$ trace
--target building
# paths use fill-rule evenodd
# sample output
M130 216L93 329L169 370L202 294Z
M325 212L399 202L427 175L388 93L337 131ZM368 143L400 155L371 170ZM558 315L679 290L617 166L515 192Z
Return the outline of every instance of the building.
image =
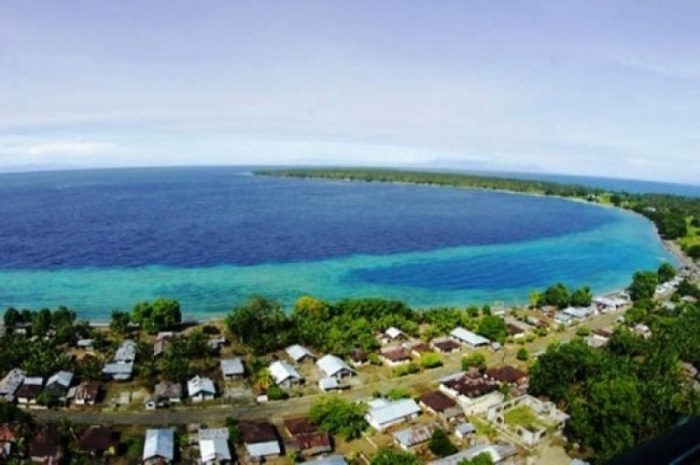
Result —
M227 428L216 428L212 429L200 429L198 433L198 440L200 452L200 460L203 465L218 465L232 462L232 455L230 450L228 441L229 437L229 432Z
M116 434L111 428L102 426L91 426L84 430L78 437L78 446L79 450L94 457L99 457L115 455L117 450L118 443Z
M8 372L2 380L0 380L0 398L8 402L14 401L16 391L22 384L26 375L24 371L18 368L14 368Z
M405 332L393 326L386 329L383 334L390 341L404 341L408 339L408 337Z
M125 381L131 379L133 372L134 362L111 362L104 365L102 373L116 381Z
M274 426L268 422L240 421L239 427L245 449L251 459L257 461L261 461L266 458L279 457L282 452L277 432Z
M356 348L349 354L350 362L353 366L358 367L364 366L369 364L369 359L368 355L365 351Z
M455 400L464 410L466 414L474 414L485 412L490 406L498 404L503 401L503 395L499 391L499 384L492 380L482 377L471 376L465 373L459 373L446 377L440 380L439 390L446 395Z
M137 349L137 345L135 341L131 340L125 340L119 347L116 352L114 357L114 361L118 363L133 363L136 358Z
M465 344L473 348L489 345L490 341L486 338L477 334L467 330L461 327L457 327L450 332L450 336L460 343Z
M326 433L318 431L315 425L310 422L305 416L300 418L288 419L284 421L285 429L292 439L292 446L301 454L305 456L312 456L325 453L332 451L332 445L330 436Z
M50 377L47 381L44 391L48 394L58 399L65 400L73 381L74 376L72 372L64 371L59 371Z
M561 312L570 316L576 320L583 320L591 315L595 312L594 308L584 307L567 307Z
M432 391L422 395L419 400L419 405L430 413L437 415L447 422L463 416L463 411L457 404L455 401L440 391Z
M153 409L167 407L172 404L181 402L182 394L182 385L179 383L175 383L167 381L162 381L154 386L154 390L153 395L148 398L145 403L145 407L148 409Z
M224 336L212 336L207 342L207 346L213 350L216 351L220 351L222 347L226 345L226 340Z
M287 354L294 362L299 363L309 360L315 360L316 356L309 350L305 347L298 344L294 344L286 348L285 351Z
M224 379L230 380L243 377L245 374L245 370L244 366L240 357L236 357L229 359L222 359L220 362L220 368Z
M343 390L349 388L349 385L341 384L338 378L330 377L326 377L328 378L323 378L319 380L319 387L322 392L326 392L338 390Z
M58 434L52 427L47 425L42 427L37 434L31 441L29 445L29 455L32 462L39 463L46 465L59 465L64 462L65 454L65 449L60 443Z
M93 382L82 382L76 387L74 393L68 396L73 398L73 402L78 405L94 405L96 402L100 392L101 387L99 383Z
M18 403L26 405L33 405L37 403L37 399L43 388L43 377L25 377L23 382L15 394Z
M507 444L482 444L459 452L455 454L429 462L427 465L457 465L466 460L470 460L479 455L484 454L488 454L495 465L503 462L507 459L516 455L517 450L513 445Z
M288 388L295 385L302 384L304 380L303 378L295 368L286 362L282 361L273 361L269 367L269 371L277 386Z
M207 377L201 377L198 375L188 381L188 394L190 399L194 402L199 402L213 400L216 394L216 388L213 381Z
M309 465L349 465L345 459L342 455L334 454L336 455L331 455L304 462L302 464Z
M432 347L437 351L443 353L451 353L459 351L461 347L460 343L458 343L454 340L449 338L439 338L441 339L436 339L431 342Z
M409 351L411 355L415 357L419 357L424 354L431 352L431 347L427 343L420 341L416 341L412 342L404 343L404 347Z
M411 358L409 351L402 347L394 347L390 348L387 348L381 351L379 356L381 360L389 366L396 366L404 364L410 362Z
M385 399L375 399L369 403L369 409L365 417L370 426L378 431L382 431L390 426L404 422L417 417L420 413L420 408L416 402L412 399L403 399L395 401L389 401Z
M502 384L509 384L521 386L528 384L528 374L521 370L511 366L506 365L498 368L493 367L486 370L485 373L486 377Z
M455 428L455 436L462 440L468 437L476 432L476 428L472 423L468 422L464 422L459 424Z
M166 353L169 348L172 344L170 337L159 337L156 341L153 346L153 353L154 357L158 357Z
M165 428L161 429L146 429L142 460L145 465L160 465L164 463L172 463L175 457L174 442L174 429L170 428Z
M408 451L414 447L430 440L433 433L439 427L434 423L430 423L428 424L414 427L401 430L396 432L392 435L395 443L404 450Z
M12 454L13 450L16 449L17 437L15 430L13 425L9 423L5 423L0 425L0 463L1 463Z
M490 407L487 412L487 418L493 424L517 436L521 442L527 446L533 446L549 435L561 433L569 416L557 409L553 403L542 401L530 395L524 395ZM516 418L534 418L526 424L509 420L509 412L517 410L528 414L519 414Z
M320 370L324 373L326 377L341 378L355 375L356 373L345 361L334 355L329 354L320 358L316 363Z

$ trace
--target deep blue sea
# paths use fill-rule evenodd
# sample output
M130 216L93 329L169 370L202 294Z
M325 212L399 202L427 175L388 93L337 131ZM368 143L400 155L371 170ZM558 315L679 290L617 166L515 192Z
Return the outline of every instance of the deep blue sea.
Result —
M560 280L573 286L589 284L598 292L624 287L634 270L653 267L670 258L647 219L619 210L559 199L441 187L260 177L243 168L206 168L129 169L0 174L0 306L39 308L63 304L75 308L84 318L107 319L110 309L129 309L135 301L163 296L180 299L188 316L203 317L220 315L254 294L264 294L290 304L303 293L333 300L345 297L380 296L401 299L417 306L452 305L492 302L526 302L528 292Z

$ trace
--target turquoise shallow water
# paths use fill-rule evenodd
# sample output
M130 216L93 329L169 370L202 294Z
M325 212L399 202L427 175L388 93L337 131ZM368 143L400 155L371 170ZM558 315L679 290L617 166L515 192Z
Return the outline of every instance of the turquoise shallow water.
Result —
M299 295L308 294L333 300L345 297L374 296L400 299L421 307L440 305L465 305L473 303L526 303L528 292L560 280L572 286L588 284L598 293L625 287L635 270L656 268L663 260L674 260L659 241L651 224L643 217L615 210L616 220L590 230L551 238L502 244L443 248L438 250L380 255L360 255L304 262L272 263L252 265L224 265L197 267L144 266L124 268L114 267L89 267L54 270L0 270L0 297L11 306L39 308L65 304L77 309L82 317L105 321L110 309L128 309L135 301L169 295L181 300L186 316L203 319L221 315L237 303L258 292L291 304Z

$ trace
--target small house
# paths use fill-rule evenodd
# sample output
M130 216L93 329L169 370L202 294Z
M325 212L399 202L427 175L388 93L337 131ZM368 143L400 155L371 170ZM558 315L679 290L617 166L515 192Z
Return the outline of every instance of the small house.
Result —
M316 363L320 370L324 373L326 377L339 378L354 376L356 373L345 361L334 355L329 354L320 358Z
M190 399L194 402L199 402L213 400L216 394L216 388L213 381L207 377L201 377L198 375L188 381L188 394Z
M252 460L257 461L262 461L267 458L279 457L282 453L280 442L276 429L272 424L267 422L247 421L241 421L239 424L242 440L247 453Z
M198 432L198 440L202 465L220 465L232 462L232 455L230 450L228 441L229 437L229 432L227 428L213 428L211 429L200 429Z
M389 401L385 399L375 399L369 403L370 407L365 417L366 421L377 431L382 431L391 426L407 421L416 417L420 414L420 408L416 402L412 399L403 399L395 401Z
M0 425L0 463L11 455L13 451L16 447L17 441L17 436L15 430L15 426L9 423L4 423Z
M8 402L14 401L16 392L22 384L26 375L24 371L18 368L14 368L7 373L0 381L0 398Z
M65 400L73 381L74 376L72 372L64 371L59 371L50 377L47 381L44 391L50 395L58 399Z
M236 357L234 358L226 359L222 359L220 363L220 368L224 379L231 380L245 376L245 369L242 361L240 357Z
M471 376L465 373L458 373L444 378L440 380L439 390L456 401L464 410L468 414L476 414L484 412L491 406L499 403L503 401L503 394L499 392L499 384L491 379L478 376Z
M284 421L285 429L293 441L292 446L301 454L307 456L311 456L329 452L333 449L329 434L319 431L316 426L309 421L305 416L300 418L288 419Z
M497 368L490 368L485 371L485 376L501 384L509 384L522 386L527 384L528 380L528 376L526 372L511 366L507 365Z
M431 344L434 349L439 352L444 353L453 353L459 351L461 347L461 344L452 339L448 338L440 338L432 341Z
M133 374L134 362L111 362L104 365L102 372L105 376L111 377L114 381L125 381L130 380Z
M37 403L37 399L43 388L43 377L25 377L23 383L16 392L16 396L18 403L26 405L33 405Z
M285 351L292 361L299 363L310 360L316 360L316 356L307 348L298 344L294 344L286 348Z
M379 355L380 359L389 366L396 366L404 364L410 362L411 358L409 351L402 347L395 347L391 348L387 348L381 351Z
M72 397L73 401L76 405L94 405L96 402L100 392L101 387L99 383L93 382L82 382L76 387L74 392L72 396L68 397Z
M286 388L303 383L303 378L295 368L289 364L283 361L275 361L270 364L269 369L270 373L274 380L276 385L282 387Z
M444 421L450 421L463 416L463 410L457 405L455 401L440 391L432 391L422 395L419 399L419 405L427 411L442 418Z
M367 352L356 348L351 352L349 356L350 362L353 366L358 367L364 366L369 364L369 358Z
M29 445L29 455L32 462L54 465L59 465L64 462L65 454L65 450L59 439L59 436L52 426L46 425L41 428L31 441Z
M146 465L159 465L172 463L175 457L174 440L174 428L164 428L162 429L146 429L142 461Z
M182 394L182 387L180 383L175 383L167 381L162 381L155 385L153 395L148 398L145 403L145 407L148 409L153 409L167 407L172 404L181 402Z
M322 457L307 461L302 463L304 465L349 465L345 459L342 455L334 454L335 455L330 455Z
M78 438L78 449L83 452L94 457L99 457L115 455L117 451L117 447L118 443L116 434L111 428L103 426L90 426L81 433Z
M472 423L468 422L464 422L457 424L454 431L457 438L463 440L476 432L476 428Z
M403 450L408 451L419 445L429 441L434 433L439 427L434 423L427 424L401 430L396 432L392 435L395 443Z
M465 344L473 348L489 345L490 341L486 338L477 334L467 330L461 327L457 327L450 332L450 336L457 341L463 344Z

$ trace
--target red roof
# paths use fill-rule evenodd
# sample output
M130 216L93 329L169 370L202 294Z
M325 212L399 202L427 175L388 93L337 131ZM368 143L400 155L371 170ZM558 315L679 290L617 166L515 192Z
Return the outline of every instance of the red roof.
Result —
M486 375L491 378L497 381L505 383L515 383L524 378L527 377L527 373L514 367L508 365L498 368L491 368L486 370Z
M456 406L456 402L448 397L442 393L438 391L432 391L421 396L419 400L428 407L433 410L437 412L442 412L446 410Z
M306 417L298 418L288 419L284 421L285 427L290 434L290 435L295 436L301 434L315 433L317 430L316 426Z
M448 352L452 351L461 347L460 344L455 341L450 339L448 339L441 341L433 342L434 347L443 352Z
M278 440L277 432L274 426L267 422L245 421L241 421L239 423L239 427L244 442L248 444L252 444L264 442L274 441Z
M407 350L403 348L396 348L396 349L385 351L381 355L385 358L393 362L395 362L410 359L411 357Z

